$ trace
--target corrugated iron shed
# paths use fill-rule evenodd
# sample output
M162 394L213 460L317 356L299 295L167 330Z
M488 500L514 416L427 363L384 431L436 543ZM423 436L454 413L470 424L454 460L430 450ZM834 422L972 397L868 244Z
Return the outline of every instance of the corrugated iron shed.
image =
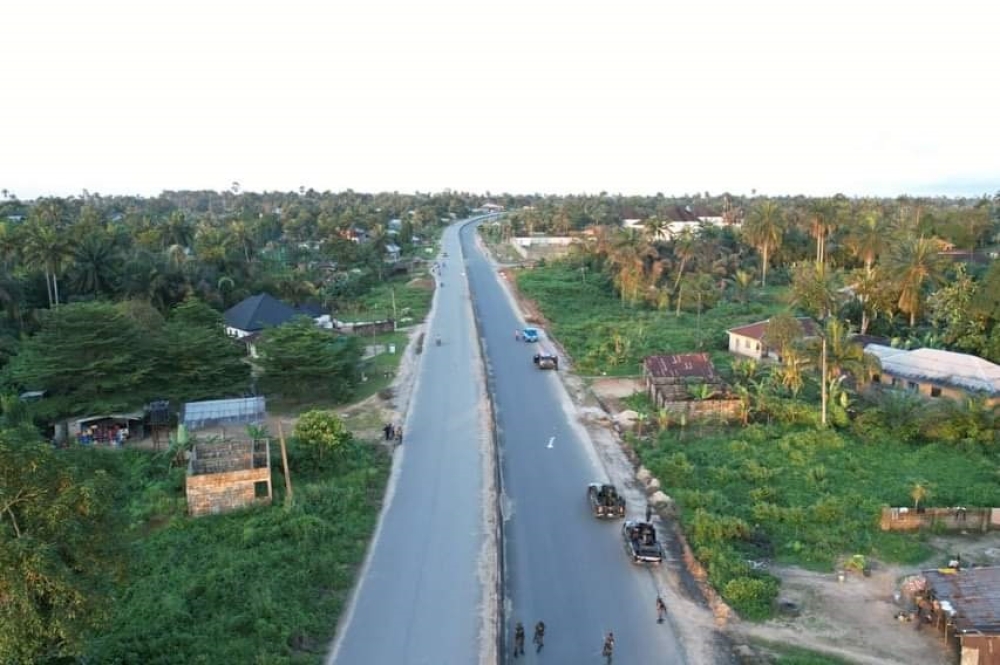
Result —
M938 601L944 608L951 607L947 613L957 632L961 634L968 633L978 633L986 635L1000 635L1000 567L984 567L953 571L932 570L923 572L933 599Z
M722 380L707 353L690 353L688 354L659 355L649 356L644 359L644 364L648 373L654 378L691 378L702 379L707 383L714 383Z

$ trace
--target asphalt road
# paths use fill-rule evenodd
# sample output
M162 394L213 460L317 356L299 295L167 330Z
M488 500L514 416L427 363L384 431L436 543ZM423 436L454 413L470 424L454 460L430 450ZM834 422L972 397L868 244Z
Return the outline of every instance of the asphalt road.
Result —
M457 230L454 226L445 231L443 248L449 253L431 315L404 432L403 446L397 451L390 494L355 597L343 622L328 663L347 665L470 664L478 663L481 592L477 566L485 536L482 517L482 442L486 434L482 413L485 391L478 367L478 346L459 254ZM440 334L441 346L434 344L434 336Z
M500 276L476 247L473 224L461 229L468 278L485 340L485 351L492 377L505 491L505 534L507 605L507 645L517 620L525 623L529 652L526 659L516 661L582 665L605 662L600 654L604 634L613 630L616 640L614 663L633 665L685 662L671 624L656 624L656 576L627 560L620 535L621 521L599 521L591 516L586 497L587 483L607 478L582 436L564 389L556 373L536 369L531 359L537 345L514 341L514 330L522 326L499 283ZM547 624L545 646L540 656L530 652L532 628L540 618ZM643 515L644 506L629 506L629 516ZM472 662L450 657L448 663Z

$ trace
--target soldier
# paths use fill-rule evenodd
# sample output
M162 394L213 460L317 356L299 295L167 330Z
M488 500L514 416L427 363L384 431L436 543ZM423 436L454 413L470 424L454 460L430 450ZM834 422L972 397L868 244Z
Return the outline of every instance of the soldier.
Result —
M545 626L544 622L540 620L536 625L535 628L533 641L536 646L536 653L541 651L544 645L544 640Z
M606 658L606 663L611 663L615 641L613 632L609 632L605 638L602 651L602 655Z
M516 659L520 655L524 655L524 647L525 633L523 625L521 622L517 622L514 635L514 651L513 655Z

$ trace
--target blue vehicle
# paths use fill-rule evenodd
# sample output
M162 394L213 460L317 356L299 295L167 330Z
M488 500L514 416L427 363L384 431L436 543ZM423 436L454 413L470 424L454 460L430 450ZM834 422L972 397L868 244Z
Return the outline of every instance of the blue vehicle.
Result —
M538 329L532 327L524 328L522 333L522 337L525 342L538 342L540 337Z

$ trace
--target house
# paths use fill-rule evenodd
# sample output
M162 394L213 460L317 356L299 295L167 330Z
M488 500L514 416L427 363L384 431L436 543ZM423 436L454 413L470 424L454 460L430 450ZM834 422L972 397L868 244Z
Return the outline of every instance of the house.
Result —
M385 246L386 261L392 263L398 262L400 260L402 251L401 247L393 243L390 243Z
M643 373L649 397L657 408L680 413L695 417L713 414L728 418L736 416L740 401L731 399L729 387L718 372L707 353L680 354L647 356L643 362Z
M764 340L770 319L738 327L728 330L729 342L728 349L730 353L759 360L765 358L779 359L778 355L776 350L768 348ZM796 317L803 329L803 339L815 338L818 333L818 325L814 320L808 317Z
M1000 366L975 356L943 350L926 348L906 350L878 344L867 344L865 352L879 359L882 371L872 379L872 383L905 389L932 398L947 397L960 399L972 395L983 395L990 405L1000 404Z
M920 612L948 638L957 640L961 655L961 662L979 665L1000 665L1000 567L991 566L956 570L950 569L927 570L922 573L926 585Z
M227 335L243 342L247 346L250 357L256 357L255 340L267 328L279 326L289 322L298 316L309 316L317 325L326 329L332 329L333 325L330 315L323 312L315 305L310 305L303 309L294 307L283 302L266 293L261 293L247 298L226 311L223 315Z

